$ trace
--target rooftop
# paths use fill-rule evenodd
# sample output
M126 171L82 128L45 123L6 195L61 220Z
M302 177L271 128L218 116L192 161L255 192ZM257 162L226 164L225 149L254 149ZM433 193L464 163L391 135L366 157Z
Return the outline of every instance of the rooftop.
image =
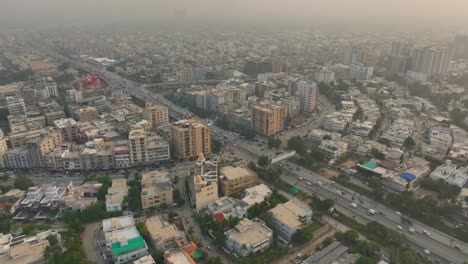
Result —
M141 248L145 247L146 245L144 240L141 236L137 236L139 237L129 239L125 242L126 241L121 241L113 243L111 246L112 251L114 255L118 255Z
M220 174L225 177L229 180L233 180L237 179L257 175L253 171L246 167L240 166L235 167L233 166L225 166L227 167L222 167L220 170Z
M249 218L244 218L232 229L226 232L225 233L228 238L235 240L237 244L244 245L242 244L249 245L255 245L262 242L266 239L272 238L273 234L272 230L266 226L264 222L256 218L252 220L247 219Z

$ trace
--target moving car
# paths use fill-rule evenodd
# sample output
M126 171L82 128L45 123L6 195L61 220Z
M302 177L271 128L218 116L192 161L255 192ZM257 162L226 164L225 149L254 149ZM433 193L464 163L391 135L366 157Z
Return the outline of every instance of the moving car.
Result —
M373 209L369 209L367 213L369 215L375 215L376 213L377 212Z
M356 203L352 203L349 205L353 208L357 208L357 204Z
M402 231L403 230L402 226L398 225L397 224L396 228L398 231Z
M430 234L427 230L423 230L423 233L428 236L430 236Z
M415 232L415 230L411 228L409 229L409 233L414 234Z
M431 253L428 249L424 249L424 253L427 255L429 255Z

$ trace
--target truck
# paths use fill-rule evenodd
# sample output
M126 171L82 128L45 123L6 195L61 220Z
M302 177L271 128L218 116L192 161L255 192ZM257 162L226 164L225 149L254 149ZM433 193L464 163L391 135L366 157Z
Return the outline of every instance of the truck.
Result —
M369 215L375 215L376 213L377 212L373 209L369 209L367 213Z

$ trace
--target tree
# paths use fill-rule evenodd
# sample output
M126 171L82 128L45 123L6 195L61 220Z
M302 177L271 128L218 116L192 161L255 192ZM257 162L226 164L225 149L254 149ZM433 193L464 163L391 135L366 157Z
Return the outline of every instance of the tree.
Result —
M299 229L292 235L291 239L291 242L296 245L300 245L305 243L309 241L313 238L313 233L309 230L306 228L301 228L303 229Z
M15 179L14 184L13 184L15 188L22 190L26 190L30 187L34 185L32 180L26 176L22 175L20 176L19 176Z
M222 148L223 144L220 140L216 139L212 140L212 149L213 153L218 154L219 154Z
M332 139L331 135L327 134L325 135L324 135L322 139L325 140L331 140Z
M371 155L380 160L386 159L385 158L385 154L378 150L379 149L372 148L370 154L371 152Z
M4 174L0 176L0 182L6 182L10 180L11 178L11 177L10 173L6 172Z
M268 140L268 146L271 148L276 148L276 149L280 147L282 143L282 142L279 138L273 137L269 137Z
M144 222L138 222L136 225L136 227L142 237L146 238L150 238L150 234Z
M256 134L254 130L247 128L243 128L242 130L241 128L240 134L244 139L249 140L253 140L256 136Z
M131 212L136 212L140 211L141 207L141 191L139 187L140 186L135 185L131 187L128 193L128 204L129 210L133 211Z
M361 107L358 107L357 111L354 114L352 118L354 120L352 121L361 120L363 119L363 112Z
M410 136L408 136L405 140L403 144L404 147L407 148L411 148L415 146L416 144L415 140Z
M391 141L389 139L385 138L380 138L376 141L387 146L388 148L390 145Z
M288 149L295 150L298 154L303 155L307 154L306 153L306 148L303 141L302 137L298 136L294 136L290 138L289 138L287 142L287 145Z
M268 164L269 166L270 161L269 157L264 155L263 155L259 157L257 163L259 166L265 168Z
M226 117L222 117L218 118L215 122L215 124L225 130L231 130L232 128L230 122L230 120Z
M358 264L374 264L375 262L373 258L365 256L360 256L355 263Z
M274 168L270 168L269 170L268 168L267 174L268 178L274 183L276 183L280 178L281 173L279 169Z
M209 264L223 264L223 262L220 256L211 256L207 259L206 263Z

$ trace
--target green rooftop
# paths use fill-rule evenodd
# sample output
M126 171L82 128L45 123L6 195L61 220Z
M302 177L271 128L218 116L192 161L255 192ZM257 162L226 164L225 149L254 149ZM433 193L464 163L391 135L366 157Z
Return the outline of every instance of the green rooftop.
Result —
M119 255L127 252L132 251L139 248L145 247L145 243L144 239L140 236L135 238L130 239L127 241L127 245L121 245L120 242L116 242L111 245L112 251L114 255Z
M290 192L295 195L299 194L300 193L299 189L298 189L294 187L290 189Z
M377 166L378 168L378 165L374 163L370 162L367 162L362 165L362 166L368 169L372 170L376 168Z

